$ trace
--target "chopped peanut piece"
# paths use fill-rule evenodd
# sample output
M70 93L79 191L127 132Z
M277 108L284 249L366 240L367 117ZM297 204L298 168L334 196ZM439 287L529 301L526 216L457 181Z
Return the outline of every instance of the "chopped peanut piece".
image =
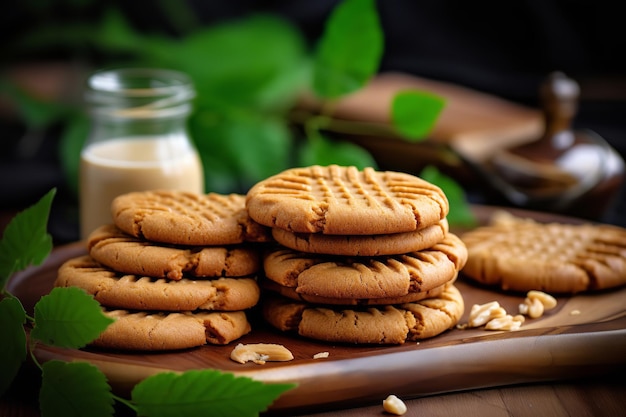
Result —
M265 364L266 361L288 361L293 360L293 354L288 349L281 345L260 343L256 344L249 344L245 345L240 343L232 350L230 357L234 362L244 363L251 361L257 364Z
M538 318L542 316L544 312L544 307L539 299L534 299L526 298L524 302L519 305L519 313L528 316L532 318Z
M527 298L533 299L538 299L543 305L545 310L549 310L555 308L557 304L557 300L550 295L544 292L535 290L532 290L527 293Z
M492 319L485 325L485 329L490 330L505 330L509 331L518 330L521 326L524 321L524 316L520 315L512 316L508 314L506 316Z
M395 395L389 395L383 402L383 407L386 412L391 414L398 415L403 415L407 412L407 408L404 402Z
M485 324L491 320L495 318L503 317L507 314L505 310L501 307L497 301L493 301L485 304L480 305L476 304L472 306L469 317L468 322L469 327L479 327Z
M329 352L320 352L313 355L313 359L317 359L330 357L329 356Z
M538 318L542 316L545 310L549 310L556 307L557 303L556 299L550 295L544 292L535 290L532 290L527 293L527 296L522 304L519 305L519 313L534 318Z

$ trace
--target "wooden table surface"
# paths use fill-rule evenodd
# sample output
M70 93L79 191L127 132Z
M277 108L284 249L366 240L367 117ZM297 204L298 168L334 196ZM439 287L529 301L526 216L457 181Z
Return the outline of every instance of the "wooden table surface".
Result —
M405 400L408 410L405 417L434 417L441 416L486 417L525 416L616 417L624 414L626 407L626 371L623 367L610 374L574 380L557 381L552 383L528 384L488 389L480 389L437 395ZM0 417L40 417L36 397L38 387L36 371L27 369L18 376L18 382L0 401ZM361 417L390 415L384 412L381 404L377 403L367 406L339 410L306 412L299 416L331 417ZM115 417L129 417L133 415L120 407Z

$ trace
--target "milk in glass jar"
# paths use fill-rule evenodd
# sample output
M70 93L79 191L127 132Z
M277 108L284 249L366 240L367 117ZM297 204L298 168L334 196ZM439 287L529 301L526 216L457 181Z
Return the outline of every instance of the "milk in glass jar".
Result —
M143 68L128 68L97 72L87 80L86 101L89 106L92 123L91 132L81 152L80 173L80 237L85 238L99 226L112 223L111 202L118 195L129 192L162 189L184 190L199 193L204 192L204 179L201 161L187 130L187 122L195 92L191 81L185 74L171 70Z

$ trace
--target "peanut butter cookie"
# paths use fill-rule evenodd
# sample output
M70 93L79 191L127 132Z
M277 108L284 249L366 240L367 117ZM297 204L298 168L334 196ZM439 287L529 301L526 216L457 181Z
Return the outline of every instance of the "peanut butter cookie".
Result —
M295 233L320 233L332 235L363 235L401 233L415 231L438 223L447 216L449 209L448 199L440 188L418 177L403 173L387 171L381 172L368 167L361 171L354 167L330 166L316 166L289 169L256 184L247 193L246 205L251 218L264 226L280 228Z
M251 331L251 327L244 312L148 312L120 310L105 310L105 314L115 320L91 345L101 348L140 351L158 351L187 349L207 344L223 345L237 339Z
M92 294L97 301L104 306L117 309L142 310L177 311L209 310L230 311L244 310L256 305L260 296L260 290L254 278L227 278L195 280L186 279L172 280L120 273L104 266L86 255L68 260L59 268L54 285L58 287L76 286L85 290L88 294Z
M407 341L415 341L436 336L456 326L464 311L464 302L460 292L454 285L449 285L443 293L436 297L411 303L354 309L325 306L317 306L280 297L267 297L263 303L263 317L273 326L282 331L294 332L304 337L330 342L339 342L361 344L401 344Z
M400 254L417 251L428 248L443 240L449 229L447 220L445 219L437 224L410 232L401 233L370 235L330 235L318 233L294 233L278 228L272 228L272 234L275 240L284 246L301 252L350 256L376 256Z
M626 230L616 226L597 224L584 224L540 223L532 220L500 215L496 217L492 224L477 228L462 235L468 250L468 260L462 272L464 276L474 281L491 286L496 286L505 291L523 292L538 290L550 293L570 294L589 291L605 290L626 284Z
M237 194L222 195L217 193L201 194L179 191L154 190L124 194L114 199L111 206L114 224L126 233L143 240L182 245L223 245L247 242L259 242L271 240L270 230L251 220L245 208L245 196Z
M363 299L404 297L413 293L428 291L452 281L466 262L467 254L465 246L456 235L448 233L444 240L428 249L404 254L375 257L349 257L309 254L281 248L268 252L264 259L264 269L266 277L282 286L294 288L298 294L335 299Z
M261 264L259 249L250 245L206 246L177 246L161 244L140 239L132 236L122 231L114 225L104 225L92 232L87 240L87 247L90 255L98 262L110 268L123 273L180 280L184 275L195 277L238 277L256 274L260 270Z

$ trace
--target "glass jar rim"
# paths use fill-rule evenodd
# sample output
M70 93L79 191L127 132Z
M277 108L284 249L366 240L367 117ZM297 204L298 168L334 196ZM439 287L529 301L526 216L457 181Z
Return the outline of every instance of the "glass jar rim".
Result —
M176 70L157 68L130 68L107 69L94 72L87 80L86 100L91 106L91 112L102 116L120 118L137 118L174 117L185 115L190 112L190 102L195 96L195 90L191 79L184 73Z
M106 69L94 72L87 81L88 89L105 93L111 93L122 92L127 95L135 96L152 95L165 95L178 92L182 89L186 89L193 90L193 84L191 80L185 73L178 71L169 69L142 67L131 68Z

